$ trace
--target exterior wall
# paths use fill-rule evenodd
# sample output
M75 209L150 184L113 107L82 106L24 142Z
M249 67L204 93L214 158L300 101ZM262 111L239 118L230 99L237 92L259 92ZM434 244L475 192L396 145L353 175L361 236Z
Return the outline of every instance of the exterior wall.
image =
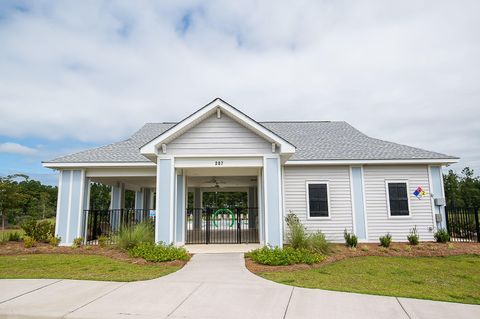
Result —
M391 234L394 241L407 241L406 237L409 233L410 229L416 226L420 236L420 240L424 241L433 240L433 227L434 223L433 219L432 202L430 198L430 194L428 166L424 165L373 166L365 165L363 169L364 171L364 179L367 221L368 237L369 241L374 242L378 242L378 238L388 232ZM406 217L389 217L388 209L386 183L387 180L406 180L408 185L409 203L410 216ZM428 193L422 199L418 199L412 194L419 185Z
M347 166L286 166L284 169L284 186L285 214L292 212L298 216L302 224L306 226L309 232L321 231L326 235L327 239L336 242L343 242L343 235L344 229L351 231L353 226L351 193L350 178L350 168ZM306 185L307 181L328 181L329 203L330 209L328 218L308 218L307 213L307 206Z
M218 119L214 114L171 142L167 146L167 154L203 154L272 154L271 144L261 137L224 114Z

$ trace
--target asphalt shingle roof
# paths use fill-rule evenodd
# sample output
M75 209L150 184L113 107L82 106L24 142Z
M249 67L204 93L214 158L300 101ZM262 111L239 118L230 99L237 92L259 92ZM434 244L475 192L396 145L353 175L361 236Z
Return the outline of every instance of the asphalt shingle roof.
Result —
M451 156L369 137L345 122L334 122L323 121L319 122L259 122L263 126L272 131L292 144L296 147L296 152L289 160L381 160L404 159L451 159L456 158ZM147 158L140 154L139 148L176 124L174 123L147 123L127 140L57 158L47 162L68 163L97 162L150 162Z

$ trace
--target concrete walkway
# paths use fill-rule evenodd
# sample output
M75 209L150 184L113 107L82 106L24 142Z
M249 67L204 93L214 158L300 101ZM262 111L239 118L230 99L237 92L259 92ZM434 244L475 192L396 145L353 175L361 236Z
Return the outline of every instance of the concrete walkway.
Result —
M344 293L291 287L274 283L253 275L244 267L243 254L198 254L182 269L175 273L155 280L127 283L64 280L0 280L0 318L220 318L224 319L229 318L367 318L480 318L480 306L428 301L412 299Z

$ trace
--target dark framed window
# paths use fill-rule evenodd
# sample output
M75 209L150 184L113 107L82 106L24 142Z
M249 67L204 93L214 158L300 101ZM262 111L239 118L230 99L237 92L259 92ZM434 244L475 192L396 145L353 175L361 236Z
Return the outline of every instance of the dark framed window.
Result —
M309 213L309 217L329 217L328 200L328 187L327 183L308 183L308 197Z
M407 182L387 182L388 188L388 194L390 213L391 216L409 216L409 210L408 195Z

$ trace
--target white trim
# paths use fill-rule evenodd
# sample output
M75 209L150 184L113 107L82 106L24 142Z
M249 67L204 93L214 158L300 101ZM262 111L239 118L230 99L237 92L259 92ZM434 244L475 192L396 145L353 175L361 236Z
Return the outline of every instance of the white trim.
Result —
M188 193L188 189L186 184L187 182L184 172L182 172L183 188L183 194L182 205L183 213L182 211L183 217L182 216L183 221L183 225L182 240L181 245L184 245L186 240L186 216L185 212L187 207Z
M67 223L66 236L65 243L68 244L70 243L69 233L70 229L71 209L72 192L73 186L73 170L70 170L69 192L68 196L68 200L67 219Z
M284 241L283 234L283 190L282 169L283 167L280 162L280 160L277 156L277 159L276 157L278 169L277 168L278 173L278 177L279 197L279 204L278 202L279 207L278 211L279 217L279 224L280 222L279 229L279 233L280 237L279 246L281 249L283 246L283 239Z
M363 198L364 214L364 219L366 240L368 243L368 225L367 210L366 193L365 182L364 167L362 166L360 166L361 170L362 184L362 194Z
M372 164L436 164L444 164L457 163L460 159L398 159L396 160L288 160L285 165L346 165Z
M81 177L80 184L80 190L79 203L78 214L77 233L77 237L81 237L81 224L82 226L81 220L83 213L83 206L85 201L84 197L85 189L85 170L81 170L80 179Z
M282 243L282 248L283 246L284 237L285 229L285 213L286 215L285 206L285 187L284 182L285 178L284 171L284 167L285 166L281 165L281 178L282 176L281 185L282 189L281 193L282 197L282 207L280 211L281 211L281 218L282 228L281 226L282 232L282 239L281 237Z
M307 214L306 219L309 220L331 220L331 216L330 197L330 190L329 181L327 180L306 180L305 182L306 196L306 202ZM310 212L309 201L310 201L309 194L309 185L311 185L312 184L325 184L327 188L327 202L328 216L313 216L315 217L310 216Z
M176 182L176 173L174 165L174 160L172 157L170 170L171 170L170 197L170 230L171 228L170 235L170 242L167 244L174 243L175 241L175 225L174 220L176 215L175 208L175 204Z
M434 199L433 194L434 196L433 189L433 183L432 179L431 170L432 165L428 165L427 167L429 184L429 192L428 196L430 197L430 203L432 211L432 216L433 228L434 230L438 228L437 226L436 217L435 219L436 211L435 213L436 208L434 204Z
M262 207L263 195L262 197L263 191L263 175L261 169L257 174L257 201L259 221L259 239L260 244L265 245L266 243L265 239L264 226L264 213Z
M264 190L263 192L264 196L263 195L264 205L264 217L265 223L264 227L265 231L265 244L270 244L268 241L269 237L268 236L269 232L268 225L268 205L267 200L268 196L267 191L266 162L266 158L265 156L263 160L264 164L263 167L263 171L262 178L263 176L263 181L262 185Z
M284 165L341 165L376 164L438 164L436 165L457 163L460 159L406 159L404 160L288 160ZM72 162L43 162L41 166L48 168L76 168L99 167L154 167L157 165L152 162ZM259 157L259 154L222 154L221 157ZM212 157L212 155L191 155L183 154L178 157Z
M386 179L385 182L386 199L388 218L391 219L411 219L412 217L410 198L410 189L408 180L402 179ZM391 183L405 183L406 185L407 200L408 210L408 215L400 215L396 216L391 214L389 196L389 191L388 184L390 184Z
M176 135L182 134L182 131L187 130L192 126L201 121L205 118L216 112L217 108L222 110L222 111L247 128L255 132L271 142L275 142L280 145L282 153L295 153L295 147L291 144L276 134L267 129L244 114L223 101L217 98L185 119L140 148L140 153L145 154L155 154L158 147L161 143L168 143L170 138L175 138Z
M57 162L43 162L41 166L48 168L76 168L97 167L154 167L157 165L151 162Z
M61 200L62 192L62 184L63 174L63 170L60 170L59 175L59 180L58 189L57 200L56 215L55 232L54 236L58 236L58 231L60 215Z
M350 194L351 201L352 217L352 229L354 234L356 234L356 219L355 202L355 198L353 180L353 167L351 166L349 167L350 187L351 196Z

